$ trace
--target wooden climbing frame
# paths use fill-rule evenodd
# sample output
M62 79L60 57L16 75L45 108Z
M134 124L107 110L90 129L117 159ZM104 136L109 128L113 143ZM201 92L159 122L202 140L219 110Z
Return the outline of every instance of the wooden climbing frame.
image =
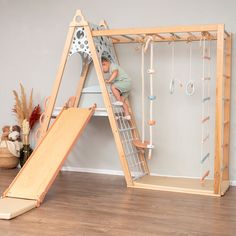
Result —
M100 29L92 29L89 24L85 19L80 10L78 10L70 26L60 64L49 102L45 114L44 120L41 129L41 138L45 135L50 123L51 117L67 60L74 33L77 27L83 27L86 33L93 63L95 68L107 111L112 130L127 184L129 187L155 189L171 191L219 196L223 195L229 187L229 174L230 122L230 94L231 72L231 60L232 34L226 31L224 24L199 25L187 26L126 29L110 29L106 28ZM179 42L200 41L204 36L206 40L216 40L217 44L216 55L216 81L215 142L214 175L214 180L204 180L204 186L192 180L178 178L172 179L162 178L150 175L146 161L141 155L146 175L133 181L126 159L124 149L116 122L111 103L104 79L99 58L94 41L97 37L109 37L114 45L119 44L143 43L146 36L151 36L154 42L170 42L174 41ZM78 106L80 101L81 94L88 72L90 65L86 64L81 75L75 99L74 106ZM139 140L139 134L135 130L134 136ZM136 144L142 148L146 146L146 144L142 146L140 143Z

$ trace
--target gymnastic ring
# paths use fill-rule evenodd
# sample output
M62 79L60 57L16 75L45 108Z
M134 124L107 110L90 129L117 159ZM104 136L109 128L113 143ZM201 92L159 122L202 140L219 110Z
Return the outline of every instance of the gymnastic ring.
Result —
M170 90L170 94L173 94L174 93L175 81L173 78L170 83L169 90Z
M186 85L186 88L185 89L186 95L191 96L195 93L195 86L194 81L191 80L190 79Z

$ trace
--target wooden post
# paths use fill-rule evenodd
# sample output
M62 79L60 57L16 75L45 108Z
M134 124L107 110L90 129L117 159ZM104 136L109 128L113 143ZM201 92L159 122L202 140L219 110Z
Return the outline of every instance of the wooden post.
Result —
M223 85L224 63L224 27L223 23L218 25L217 36L217 58L216 79L216 104L215 125L215 151L214 172L214 193L216 194L220 194L221 190L221 164L223 156L222 155L222 146L223 132L222 128L223 122L222 116L223 106Z
M232 55L231 57L232 51L232 34L231 34L226 38L225 43L226 43L225 68L225 73L227 77L224 81L225 81L224 86L225 84L224 91L224 97L228 99L229 100L224 100L224 121L228 121L227 122L224 126L224 139L223 146L224 144L223 151L223 177L222 175L223 180L225 180L229 181L229 160L230 140L230 107L231 101L230 97L231 79L231 65Z
M59 89L62 79L68 56L75 29L75 27L78 25L74 24L71 24L67 35L66 41L61 59L61 61L59 67L53 87L50 98L49 99L48 105L45 112L45 116L42 125L40 129L40 136L38 140L38 144L47 131L49 126L52 114L55 104L59 90Z
M83 67L80 78L77 90L76 95L74 106L75 107L77 107L79 104L81 98L82 92L84 85L85 81L87 77L88 72L90 67L90 64L86 63L83 66Z
M96 72L101 89L104 101L108 114L108 116L112 130L116 144L118 151L121 163L124 173L127 185L132 186L133 185L133 181L131 175L125 155L118 128L116 122L115 117L113 113L112 106L110 99L109 94L106 87L105 80L100 64L100 61L97 54L96 47L94 43L91 30L89 26L90 25L85 25L84 27L88 40L89 47L91 51L93 61Z

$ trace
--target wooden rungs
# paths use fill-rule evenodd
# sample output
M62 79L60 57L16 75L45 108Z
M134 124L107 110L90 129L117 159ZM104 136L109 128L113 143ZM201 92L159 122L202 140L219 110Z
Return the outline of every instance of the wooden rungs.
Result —
M231 54L232 53L228 52L228 50L224 50L225 55L227 56L231 56Z
M230 100L230 98L224 98L222 99L226 102L229 102Z
M230 79L230 76L224 74L223 77L224 75L225 79Z
M155 34L155 36L163 40L167 39L159 34Z
M225 165L221 167L221 172L224 172L227 168L228 170L228 166Z
M221 146L222 148L226 148L230 145L227 143L223 144Z
M135 155L140 153L140 151L136 151L138 150L134 151L124 154L126 155L126 157Z
M229 120L225 120L224 122L224 126L225 125L229 124Z
M180 41L181 37L175 33L170 33L170 34L173 38L174 39L179 39Z
M205 161L210 155L210 153L207 153L202 159L200 162L201 162L202 165Z
M132 41L136 41L135 40L133 37L125 35L120 35L123 37Z
M150 143L151 142L146 141L142 142L141 140L133 140L134 147L135 145L137 148L146 149L147 147Z
M211 80L211 77L205 77L203 78L201 79L203 80Z
M207 56L202 57L207 60L211 60L211 57Z
M210 116L205 117L202 121L202 123L204 123L210 119Z
M202 102L210 101L210 97L207 97L203 99Z
M130 127L130 128L119 129L120 132L123 132L132 130L136 129L134 127Z
M204 31L200 34L202 34L202 37L208 40L210 40L214 38L214 36L208 31Z
M204 182L207 176L209 176L210 172L209 170L207 171L206 171L204 175L202 177L200 181L202 184Z
M204 138L203 137L202 144L206 142L209 138L210 137L209 134Z
M189 37L189 41L194 40L198 40L198 37L192 33L191 32L187 32L188 36L189 35L188 39Z
M120 39L116 37L112 36L109 37L114 41L119 42L120 42Z

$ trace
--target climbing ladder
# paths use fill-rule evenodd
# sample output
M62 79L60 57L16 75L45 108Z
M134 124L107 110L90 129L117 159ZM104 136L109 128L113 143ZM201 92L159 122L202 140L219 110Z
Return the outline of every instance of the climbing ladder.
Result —
M116 125L117 125L125 155L125 158L127 162L129 170L131 174L132 179L135 180L149 173L144 155L144 151L141 149L136 148L136 146L134 146L133 141L138 139L138 133L136 125L134 121L134 117L132 114L132 118L133 119L129 120L124 119L124 115L123 108L122 106L117 106L113 105L113 113L115 117L116 121ZM116 100L112 93L109 93L111 103L113 104Z

